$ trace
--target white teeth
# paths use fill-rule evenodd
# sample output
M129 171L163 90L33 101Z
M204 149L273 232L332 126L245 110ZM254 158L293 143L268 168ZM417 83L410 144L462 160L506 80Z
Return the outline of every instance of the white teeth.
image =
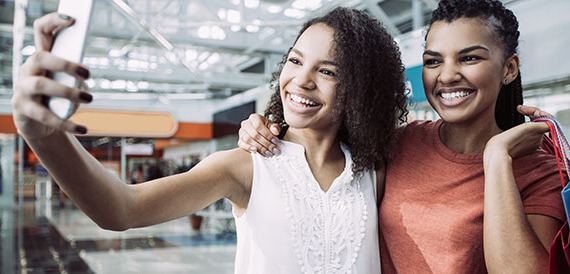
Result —
M443 93L440 94L443 99L448 100L452 100L468 96L468 95L472 93L465 91L457 91L459 92Z
M301 97L297 95L291 94L291 97L292 101L303 104L310 106L316 106L319 105L315 102Z

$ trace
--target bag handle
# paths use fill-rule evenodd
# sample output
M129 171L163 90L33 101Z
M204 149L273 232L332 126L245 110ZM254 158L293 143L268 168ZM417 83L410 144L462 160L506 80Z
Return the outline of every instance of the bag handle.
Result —
M558 122L554 118L547 116L537 116L530 119L534 122L544 122L549 126L550 138L547 135L544 139L548 149L548 146L556 156L558 168L562 186L564 188L566 184L563 174L563 170L565 171L567 176L570 178L570 161L567 155L570 150L570 146L568 141Z

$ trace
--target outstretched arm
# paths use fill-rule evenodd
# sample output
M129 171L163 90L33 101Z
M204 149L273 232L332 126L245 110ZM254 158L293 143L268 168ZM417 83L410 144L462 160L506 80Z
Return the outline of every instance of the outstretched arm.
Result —
M550 130L545 123L525 123L495 136L487 143L484 153L485 188L484 198L484 250L486 263L489 273L542 273L546 273L548 262L548 247L561 225L559 221L551 217L540 215L526 215L518 188L513 174L512 159L534 151L541 144L543 134ZM519 111L526 115L550 115L533 107L519 107Z
M49 111L41 102L42 96L53 96L64 97L76 102L88 102L92 98L86 91L66 87L44 76L47 71L63 71L82 80L88 75L88 70L81 65L61 59L49 53L56 30L69 26L74 22L53 12L37 20L34 24L36 45L38 52L29 58L21 68L19 78L16 83L12 101L14 121L19 132L56 181L70 198L101 227L116 230L123 230L129 228L154 224L183 216L200 209L222 197L227 197L239 206L245 207L248 198L247 183L251 181L251 164L250 155L239 150L215 153L204 160L189 172L159 179L141 185L127 185L101 165L96 159L89 154L71 133L85 133L86 128L65 120L61 120Z

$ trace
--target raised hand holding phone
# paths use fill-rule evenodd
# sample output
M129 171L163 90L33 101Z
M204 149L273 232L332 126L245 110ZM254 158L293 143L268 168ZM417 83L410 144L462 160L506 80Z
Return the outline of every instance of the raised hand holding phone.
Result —
M93 0L60 0L58 8L58 13L67 15L75 19L75 23L59 32L55 40L51 51L54 55L72 62L79 63L82 61L86 38L88 33L93 6ZM79 105L67 99L58 97L46 97L45 104L53 113L62 119L68 119L76 110ZM77 88L83 83L74 77L62 72L57 72L48 76L56 81L68 86Z

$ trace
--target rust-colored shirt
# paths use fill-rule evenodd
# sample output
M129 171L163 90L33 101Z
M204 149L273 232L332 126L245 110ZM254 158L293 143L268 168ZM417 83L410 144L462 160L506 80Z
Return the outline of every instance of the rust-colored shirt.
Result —
M483 249L483 214L484 186L483 159L482 154L458 154L448 149L440 140L438 132L441 122L422 121L411 123L404 127L393 159L387 167L386 186L384 197L379 209L379 218L382 273L486 273ZM539 214L553 217L562 221L565 217L561 199L561 185L555 156L548 154L541 150L514 160L513 167L525 210L527 214Z

